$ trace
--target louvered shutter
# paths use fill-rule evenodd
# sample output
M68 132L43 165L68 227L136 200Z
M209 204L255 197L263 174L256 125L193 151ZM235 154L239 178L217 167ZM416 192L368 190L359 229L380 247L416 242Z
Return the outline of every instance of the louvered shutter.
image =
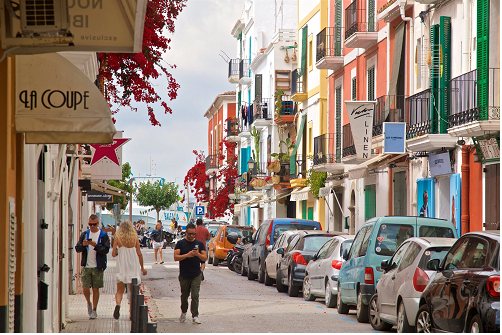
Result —
M302 30L302 53L301 66L300 73L298 73L298 77L302 77L305 72L306 65L307 59L307 35L308 29L307 31L308 26L305 26Z
M367 78L368 83L367 84L368 90L367 97L368 101L374 101L375 99L375 67L371 67L367 72L368 73Z
M356 77L352 78L352 99L354 102L357 98L356 91L357 84Z
M450 66L451 62L450 58L451 52L451 17L440 16L440 42L441 50L440 65L439 92L439 133L446 134L448 126L448 119L450 108L450 84L451 70Z
M438 79L440 76L440 70L439 63L440 59L439 32L439 25L432 25L430 28L430 41L431 55L430 78L430 87L431 91L430 98L430 110L429 119L431 124L430 133L433 134L437 134L438 128L437 122L438 120L438 108L439 104L438 83Z
M376 31L375 22L375 0L368 0L368 24L367 31L370 32L374 32Z
M342 0L336 0L335 7L335 36L334 47L335 55L333 56L342 56L342 9L343 11L342 4Z
M489 12L490 4L489 0L477 0L477 66L478 70L477 77L477 92L478 106L480 106L480 120L488 120L488 96L489 92L488 81L489 55L489 26L490 28L489 19L490 17Z
M255 99L259 102L263 101L262 100L262 74L255 74Z
M376 185L374 184L372 185L367 185L364 187L365 199L365 220L371 219L372 218L376 216Z
M341 137L342 129L342 121L341 117L342 113L342 87L338 86L335 90L335 125L336 147L336 163L341 163L341 143L342 135Z

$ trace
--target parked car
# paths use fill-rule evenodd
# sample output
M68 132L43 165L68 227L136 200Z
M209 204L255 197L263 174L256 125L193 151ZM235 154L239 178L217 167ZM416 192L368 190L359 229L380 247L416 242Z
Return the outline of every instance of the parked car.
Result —
M441 261L457 239L445 238L413 237L405 241L396 251L390 260L382 260L381 267L384 272L377 283L376 292L371 299L369 305L370 323L375 330L390 330L395 324L399 333L415 332L415 320L419 305L420 296L426 287L433 272L425 267L429 260L436 259Z
M308 263L324 244L328 240L334 236L341 235L346 235L346 233L338 232L327 232L318 230L310 231L300 230L293 237L287 248L278 248L277 253L282 255L277 271L276 287L279 292L284 292L287 290L289 296L298 296L299 292L302 287L306 268Z
M297 231L285 231L276 239L273 245L267 247L269 252L265 260L265 277L264 281L265 285L270 286L275 283L277 273L277 269L279 265L279 261L282 259L282 255L277 253L278 248L286 248Z
M220 225L217 231L214 236L209 243L208 250L208 263L218 267L219 262L225 259L228 252L235 244L230 242L227 239L228 234L234 232L238 234L239 238L251 236L254 232L254 228L249 226L222 225L221 225Z
M407 239L414 236L425 237L457 237L456 229L452 222L440 219L405 216L386 216L384 217L377 217L369 220L360 228L348 253L343 255L345 260L340 271L338 284L337 305L339 314L347 314L350 308L356 308L356 314L358 322L368 322L368 305L371 298L376 291L376 285L382 273L381 262L391 257L400 245Z
M265 260L269 252L267 247L274 244L276 239L282 232L290 230L320 230L320 223L316 221L292 218L276 218L278 219L266 220L264 221L259 228L255 240L252 241L252 245L249 250L247 262L248 266L248 279L253 280L257 278L260 283L263 283L265 279Z
M350 249L354 235L340 235L329 239L319 250L313 257L306 267L305 276L303 283L303 298L308 301L312 301L319 297L324 297L326 306L329 308L336 307L336 303L337 287L339 271L343 262L342 256L344 251Z
M435 271L434 277L421 295L420 306L416 319L417 332L447 331L452 332L500 332L500 231L492 231L474 232L463 235L450 249L441 264L438 259L429 260L427 268Z
M258 231L256 231L251 235L253 236L249 237L243 239L246 244L243 252L243 256L241 272L240 274L243 276L247 276L248 274L248 268L249 252L254 243L256 242L257 236Z

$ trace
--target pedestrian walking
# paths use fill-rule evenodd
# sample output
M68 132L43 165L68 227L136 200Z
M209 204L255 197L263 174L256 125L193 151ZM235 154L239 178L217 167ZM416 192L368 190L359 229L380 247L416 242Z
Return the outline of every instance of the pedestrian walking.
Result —
M117 257L116 270L117 292L115 296L116 302L116 306L113 315L115 319L119 319L120 315L120 307L126 285L129 284L129 289L132 293L131 287L132 279L137 277L138 285L141 281L141 273L146 276L147 272L143 265L143 256L140 249L139 240L134 228L129 220L124 220L121 224L115 236L113 244L112 257Z
M207 228L203 227L203 220L199 218L196 222L197 227L196 228L196 232L195 239L200 241L204 243L206 250L207 250L208 241L209 241L211 237L209 232ZM204 271L206 263L205 264L205 261L201 263L202 280L204 280Z
M155 226L155 229L153 230L151 235L153 242L155 260L155 264L157 264L158 263L157 258L157 254L159 254L160 262L161 265L165 262L162 260L162 256L163 242L164 236L162 228L162 222L159 220Z
M107 233L98 228L99 220L95 214L91 214L89 218L88 223L90 228L82 233L75 248L76 252L82 253L81 267L83 267L81 275L84 295L87 301L88 312L90 319L97 319L97 307L99 300L99 289L104 287L104 272L107 262L107 254L110 248L110 241ZM92 287L92 304L90 299L91 289Z
M179 262L179 279L181 291L181 309L180 322L185 322L188 309L188 298L191 294L191 299L190 308L192 316L192 322L195 324L200 324L198 306L199 308L199 295L202 277L201 266L201 262L207 261L207 256L204 243L195 239L196 231L196 226L189 222L186 227L186 237L176 243L174 254L174 260Z

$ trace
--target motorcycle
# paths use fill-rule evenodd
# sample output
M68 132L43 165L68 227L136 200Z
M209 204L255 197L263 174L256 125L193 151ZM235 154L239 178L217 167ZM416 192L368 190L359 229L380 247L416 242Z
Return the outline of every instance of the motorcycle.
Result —
M154 248L153 247L149 231L146 231L141 234L142 233L138 233L138 237L140 245L140 247L146 247L150 249Z
M163 233L163 241L164 239L163 249L166 249L168 245L169 247L175 238L175 234L172 234L171 232L164 230Z
M176 243L186 237L186 233L182 231L175 235L174 236L173 240L169 243L170 246L173 250L175 247Z
M240 242L233 247L234 251L232 257L228 266L230 268L237 273L241 273L243 261L243 254L245 247L245 243L241 242Z

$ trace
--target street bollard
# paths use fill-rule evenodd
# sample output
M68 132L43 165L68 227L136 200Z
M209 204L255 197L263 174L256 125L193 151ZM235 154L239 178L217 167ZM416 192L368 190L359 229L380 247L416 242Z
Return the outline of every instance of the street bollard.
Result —
M138 321L138 313L136 312L138 309L139 304L137 299L139 294L139 285L137 284L137 280L135 277L132 282L136 284L132 284L131 293L131 316L130 314L131 320L131 332L133 333L137 333L139 328Z
M135 314L136 325L135 332L139 333L140 331L140 321L141 323L140 316L140 308L143 304L144 306L144 295L140 294L137 294L136 301L136 308L134 312Z
M157 333L157 323L155 322L148 322L147 327L147 333Z
M139 308L140 311L139 316L139 333L145 333L147 332L148 316L148 306L144 305L140 305Z

